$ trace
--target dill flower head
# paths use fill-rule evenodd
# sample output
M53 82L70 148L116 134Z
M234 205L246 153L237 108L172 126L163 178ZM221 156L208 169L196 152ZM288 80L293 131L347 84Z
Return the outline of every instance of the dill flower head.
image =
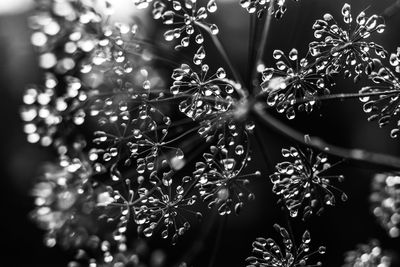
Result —
M382 227L386 230L390 237L394 238L400 236L400 176L393 174L376 174L372 182L372 192L370 196L370 203L372 212L375 216Z
M250 174L242 174L243 170L251 159L248 145L247 134L245 132L244 140L239 142L240 138L233 131L233 135L225 134L227 135L219 134L218 141L216 146L211 146L209 153L203 153L203 161L196 163L196 170L193 174L198 183L196 185L203 200L208 203L209 208L216 206L220 215L227 215L234 211L237 215L241 211L246 200L252 200L256 197L245 187L250 183L249 178L253 176L261 174L257 172Z
M373 58L373 56L370 51L373 50L378 57L383 58L387 56L386 50L381 46L373 42L367 42L363 40L370 38L373 33L382 33L385 29L385 25L382 18L377 15L367 16L364 11L360 12L354 22L351 12L351 6L346 3L342 9L343 20L346 27L340 27L338 23L330 13L324 15L322 20L318 20L313 24L314 35L316 39L322 39L318 41L311 42L309 46L311 55L317 57L319 65L325 67L328 74L334 74L343 70L346 77L353 76L351 69L354 68L354 81L358 81L366 66Z
M274 225L275 230L279 233L282 239L283 246L281 246L276 241L271 238L266 239L264 238L258 238L252 243L254 256L250 256L246 260L248 264L247 267L262 267L266 266L277 267L287 267L304 266L309 267L322 266L321 261L314 264L308 263L310 257L316 254L325 254L327 248L321 246L315 251L310 251L311 236L309 231L307 230L302 234L301 244L297 246L287 230L277 224Z
M331 175L325 174L332 166L328 163L327 158L323 153L316 154L312 149L301 150L293 147L289 149L282 149L282 155L287 158L292 158L293 161L287 161L276 164L276 172L269 176L273 184L273 192L279 196L280 200L290 212L290 216L294 217L298 216L299 212L304 220L308 218L315 212L319 215L325 209L325 205L333 206L336 202L336 194L340 195L341 200L346 201L348 196L330 183L335 180L341 181L345 178L341 175Z
M366 244L359 244L355 250L350 251L346 252L345 257L345 262L341 267L363 267L378 266L387 267L391 266L391 258L381 247L377 240L373 240Z
M262 82L261 87L264 93L268 94L267 104L275 107L279 113L285 113L288 119L294 119L295 115L296 105L298 101L305 102L298 104L298 110L304 110L310 113L316 103L315 98L320 95L329 94L329 81L324 73L319 73L313 64L306 58L299 59L298 53L297 49L292 48L287 57L282 50L275 50L272 55L276 61L276 68L267 68L262 71Z
M363 105L363 111L368 114L368 121L377 121L380 128L391 124L392 130L391 128L390 135L392 138L396 138L400 133L398 115L400 107L400 81L396 74L400 72L398 68L399 62L399 51L396 53L392 53L390 57L390 64L395 67L395 72L382 64L382 62L375 60L374 63L374 67L371 71L370 78L374 84L363 87L360 91L361 95L359 100L364 103Z

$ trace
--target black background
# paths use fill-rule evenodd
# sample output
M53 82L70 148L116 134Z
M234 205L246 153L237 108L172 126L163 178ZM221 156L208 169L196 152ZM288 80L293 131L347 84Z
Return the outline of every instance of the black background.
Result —
M0 138L1 142L0 159L0 209L1 233L0 266L65 266L68 259L67 255L58 249L49 249L44 246L42 240L42 233L27 217L33 206L29 193L42 162L52 159L53 155L46 150L26 143L18 113L21 101L23 89L26 84L40 81L40 72L37 67L35 55L29 43L29 31L26 25L27 14L0 16ZM215 248L218 225L221 224L222 218L212 219L211 211L207 212L203 224L198 224L173 248L155 238L150 242L153 247L167 247L168 258L173 262L183 256L194 244L204 246L194 259L193 266L208 266L213 252L217 250L215 266L245 266L244 259L251 254L251 243L257 236L276 237L272 225L277 222L286 227L284 215L277 207L268 177L271 172L264 163L258 146L254 146L252 167L258 166L263 175L252 182L250 187L256 195L256 200L246 205L240 216L230 215L224 225L222 240L219 247ZM368 202L371 178L377 170L364 165L344 164L337 169L344 174L347 180L340 186L349 196L349 200L329 209L319 218L314 218L305 224L301 222L293 221L294 233L299 237L306 228L310 230L314 246L327 245L327 254L321 258L325 266L341 266L344 252L355 247L359 243L365 243L371 238L378 238L385 249L400 253L400 239L390 239L377 223L371 214ZM375 123L368 123L359 101L354 100L328 102L320 109L308 116L301 114L290 124L303 132L318 135L330 143L350 148L360 147L375 151L399 155L399 140L389 138L389 128L379 129ZM305 53L308 43L314 39L311 28L313 21L328 12L334 15L337 20L341 20L340 10L345 1L319 0L301 0L299 4L290 2L288 11L282 20L273 22L266 49L265 63L270 66L272 50L279 49L288 52L293 46ZM220 26L220 37L234 63L243 75L246 71L249 16L236 2L221 1L217 14L210 19ZM373 37L376 42L384 46L389 52L393 52L400 43L400 11L386 20L387 28L384 33ZM280 147L287 147L292 143L267 129L262 131L272 164L280 161ZM368 6L367 14L375 13L379 14L396 1L392 0L356 0L348 2L352 5L353 17ZM351 81L338 79L334 92L358 92L360 84L354 85ZM214 65L222 61L210 51L210 58L215 58ZM156 32L155 36L162 35Z

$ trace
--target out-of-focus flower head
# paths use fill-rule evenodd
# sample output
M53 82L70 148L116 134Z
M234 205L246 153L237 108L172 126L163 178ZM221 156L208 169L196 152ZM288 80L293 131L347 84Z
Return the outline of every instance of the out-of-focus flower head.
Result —
M379 243L377 240L373 240L366 244L362 244L358 245L356 249L351 251L346 252L345 257L345 262L341 267L372 267L376 266L383 267L387 267L391 266L391 262L392 260L390 256L381 248Z
M371 208L373 213L376 217L381 226L388 232L389 236L394 237L400 236L400 176L395 174L376 174L373 180L372 185L372 192L370 196Z

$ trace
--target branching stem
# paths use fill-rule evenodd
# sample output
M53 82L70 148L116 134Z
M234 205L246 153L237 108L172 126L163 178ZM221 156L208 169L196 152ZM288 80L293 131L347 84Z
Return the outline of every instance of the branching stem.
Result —
M318 137L312 137L310 142L304 142L304 134L299 132L287 125L274 118L266 112L262 104L256 103L251 110L264 126L271 128L290 139L294 141L334 156L351 160L357 162L362 162L382 168L392 170L400 170L400 159L396 157L384 154L370 152L368 151L356 148L348 149L332 145L327 143Z

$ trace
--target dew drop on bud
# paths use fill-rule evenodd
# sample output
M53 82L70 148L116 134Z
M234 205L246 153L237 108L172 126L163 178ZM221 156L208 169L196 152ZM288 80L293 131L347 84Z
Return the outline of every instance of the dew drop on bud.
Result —
M150 227L148 227L144 229L143 234L147 237L151 237L153 233L153 229Z
M202 34L198 34L197 36L196 34L195 41L197 44L202 44L204 41L204 36L203 38Z
M215 1L216 0L210 0L207 4L207 9L210 13L214 13L217 9L217 5Z
M342 15L346 17L350 16L351 8L351 6L347 3L345 3L342 9Z
M238 155L242 155L244 153L244 149L242 145L237 145L235 148L235 153Z
M200 46L200 47L197 51L195 55L195 57L201 60L205 58L206 55L205 50L203 46Z
M284 55L283 51L279 50L275 50L274 49L273 54L274 59L278 60L279 59Z
M213 35L217 35L219 32L219 27L218 29L217 25L213 24L210 26L210 30Z
M289 59L293 61L296 61L298 58L298 53L297 49L293 48L290 52L289 55Z
M252 122L248 122L245 126L245 129L251 132L254 130L255 126L254 122L250 121Z
M223 79L226 77L226 73L224 69L223 68L219 68L216 73L216 74L218 78Z

